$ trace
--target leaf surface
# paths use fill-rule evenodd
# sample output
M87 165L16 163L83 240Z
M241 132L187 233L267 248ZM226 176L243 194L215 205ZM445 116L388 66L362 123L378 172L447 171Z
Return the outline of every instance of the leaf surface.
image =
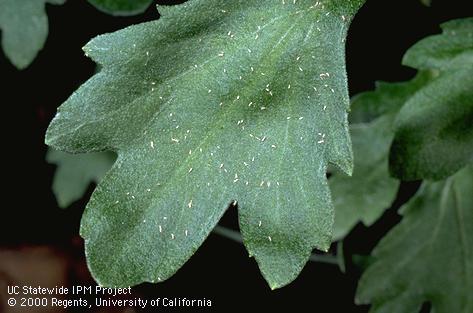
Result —
M407 100L426 85L434 76L432 72L421 72L409 82L395 83L377 82L375 91L361 93L353 98L351 106L350 118L351 122L350 126L354 156L354 169L353 174L350 178L335 170L329 180L329 183L336 213L335 219L333 240L339 240L346 236L351 229L360 221L366 226L370 226L383 214L384 210L390 207L395 198L399 184L398 180L390 177L389 172L388 159L389 151L394 135L393 125L396 115Z
M347 177L339 172L335 172L329 180L330 187L335 208L334 241L341 239L360 221L366 226L373 224L391 204L395 198L399 184L398 180L390 177L388 169L388 152L394 134L391 127L393 120L393 116L383 116L369 123L350 125L354 156L354 169L353 176Z
M60 207L65 208L82 197L91 183L98 183L104 175L111 167L116 157L113 153L108 152L104 152L74 155L51 149L50 148L45 159L49 162L58 166L54 175L52 188Z
M153 2L153 0L87 0L98 9L106 13L119 16L125 16L139 14L144 12Z
M373 252L375 261L362 276L357 291L357 302L365 304L372 303L371 313L412 312L419 312L424 302L431 302L432 312L441 313L457 312L468 313L473 311L473 299L470 294L473 286L473 167L468 166L444 181L434 182L424 182L418 194L401 209L403 219L380 243Z
M437 76L437 72L427 71L420 71L412 80L404 82L386 82L380 81L375 83L375 90L360 93L352 98L349 116L350 124L368 123L384 115L396 115L406 102L419 90L424 87Z
M0 29L2 32L2 47L7 58L11 61L13 65L19 69L24 69L28 67L45 44L48 33L48 21L45 9L45 3L61 5L66 0L0 0Z
M390 154L390 167L392 175L405 180L429 179L436 180L448 177L473 160L473 22L473 18L467 18L442 24L443 34L426 38L415 45L407 52L404 58L404 64L423 70L430 69L438 72L437 79L409 99L400 112L396 121L396 133Z
M334 215L325 170L330 161L349 174L352 169L352 155L347 123L348 96L344 56L344 42L349 22L363 1L256 1L192 0L182 5L160 8L161 20L136 25L114 33L97 37L84 48L87 54L102 66L102 70L88 81L61 106L47 133L46 142L56 148L71 152L112 150L118 153L117 162L96 189L83 216L81 234L85 239L89 266L96 280L102 285L127 286L146 281L162 281L174 274L197 249L233 201L238 202L240 228L249 254L254 257L271 288L278 288L294 280L302 269L314 248L327 250L331 242Z

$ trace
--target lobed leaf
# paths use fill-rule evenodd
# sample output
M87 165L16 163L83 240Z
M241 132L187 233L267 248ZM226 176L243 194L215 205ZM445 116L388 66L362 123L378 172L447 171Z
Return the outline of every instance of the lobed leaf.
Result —
M424 182L418 194L401 209L403 219L380 243L373 252L375 261L362 276L357 291L356 302L364 304L373 303L370 312L374 313L409 312L419 312L424 302L429 302L436 313L447 313L451 312L468 313L473 311L473 299L470 294L473 287L473 205L473 166L467 166L453 176L438 182Z
M472 69L458 70L453 73L443 75L410 99L399 113L396 123L396 137L391 150L391 169L394 174L407 180L414 180L423 178L440 179L449 175L460 169L473 159L473 81Z
M84 49L103 69L88 81L61 106L46 135L47 144L68 152L117 151L117 162L96 189L83 216L80 234L85 238L87 258L91 272L100 284L110 286L129 286L145 281L162 281L174 274L202 243L232 201L238 201L240 228L249 254L255 257L264 276L272 288L279 288L295 279L309 258L312 248L327 250L331 241L334 214L326 178L326 167L329 162L351 174L352 156L347 124L348 95L344 59L344 42L348 24L363 0L293 1L256 1L192 0L182 5L160 8L161 20L133 26L114 33L96 37Z
M388 165L388 152L393 136L392 128L393 116L381 116L372 122L364 124L355 124L350 126L354 155L354 171L352 177L345 177L336 171L329 180L329 184L332 194L336 214L335 218L333 240L339 240L346 236L351 229L360 221L366 226L373 224L391 204L396 197L399 181L389 176Z
M347 177L336 171L332 173L329 183L336 211L333 240L339 240L346 236L353 227L360 221L366 226L371 226L383 213L385 209L390 207L396 196L399 180L389 177L388 157L391 144L394 136L393 125L396 115L407 100L431 81L435 75L430 72L421 72L411 81L400 83L393 83L377 82L375 91L361 93L353 98L351 106L350 118L352 122L350 126L354 155L354 171L352 177Z
M425 70L427 71L420 71L412 80L405 82L395 82L397 83L379 81L375 85L375 90L361 93L353 97L351 103L349 118L351 124L368 123L384 115L396 115L408 100L418 91L435 78L438 74L433 71Z
M438 72L438 78L408 100L400 112L396 122L396 135L390 153L390 170L393 175L404 180L430 179L437 180L447 177L460 169L473 160L473 18L467 18L442 24L443 34L430 37L419 42L406 53L404 60L404 64L423 70L430 69Z
M452 20L441 25L442 34L431 36L424 39L417 43L407 51L403 59L403 64L421 70L437 70L442 73L473 66L473 40L471 40L473 29L473 17L468 18Z
M57 166L53 181L52 188L60 207L65 208L82 197L91 183L98 183L109 169L111 168L116 158L114 154L110 152L104 152L73 155L59 151L49 149L46 157L46 161Z
M13 65L19 69L24 69L32 63L38 53L44 47L48 33L48 22L45 7L46 3L54 4L58 5L63 4L66 0L0 0L0 29L2 32L2 47L7 58L11 61Z

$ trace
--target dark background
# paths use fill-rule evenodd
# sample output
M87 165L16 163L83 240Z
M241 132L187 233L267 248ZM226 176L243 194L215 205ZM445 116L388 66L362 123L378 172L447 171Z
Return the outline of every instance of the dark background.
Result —
M47 6L50 28L49 36L44 49L30 67L23 71L16 70L0 51L1 104L2 116L2 175L3 181L0 224L0 253L20 253L20 257L35 264L35 255L28 252L38 247L49 249L53 258L63 259L66 265L65 281L69 284L92 283L85 270L82 241L77 235L81 216L86 200L79 201L66 210L59 209L50 188L55 167L45 162L46 147L43 143L44 133L58 106L82 83L94 73L95 64L83 55L81 47L96 35L117 30L130 25L158 18L154 5L143 14L133 17L115 17L99 12L85 1L69 0L64 6ZM259 271L254 260L250 258L242 245L212 234L197 252L174 277L159 285L144 284L135 288L136 293L148 296L206 297L213 300L213 309L219 311L261 308L271 310L313 308L325 312L367 312L368 306L355 306L353 300L361 269L352 262L352 255L367 255L382 236L400 220L396 211L416 190L418 183L403 184L393 207L370 230L360 225L343 242L348 271L344 274L334 265L310 262L296 281L287 287L271 292ZM419 0L368 0L355 19L350 29L347 45L347 57L350 94L372 89L376 80L399 81L413 77L415 71L400 65L402 56L410 46L425 36L440 32L438 24L451 19L473 15L467 0L434 0L431 8L424 7ZM237 229L237 215L234 209L227 212L221 224ZM178 3L185 1L156 1L161 4ZM0 266L0 279L8 274ZM91 185L87 198L93 189ZM46 270L55 271L54 267ZM0 296L0 312L2 307Z

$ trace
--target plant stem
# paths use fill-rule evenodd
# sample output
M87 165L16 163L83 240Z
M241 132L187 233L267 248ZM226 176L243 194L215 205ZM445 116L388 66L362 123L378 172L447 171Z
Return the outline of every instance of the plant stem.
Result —
M214 233L241 244L243 244L243 241L241 236L238 232L228 228L218 225L213 229L213 231Z

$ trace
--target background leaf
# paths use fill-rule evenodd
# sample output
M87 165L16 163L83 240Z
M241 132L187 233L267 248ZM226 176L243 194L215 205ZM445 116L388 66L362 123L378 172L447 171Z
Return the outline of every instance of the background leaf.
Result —
M426 85L438 75L436 72L425 70L427 71L420 71L411 81L394 83L388 82L376 82L374 91L364 92L354 96L351 103L349 118L351 124L355 124L369 122L383 115L393 115L398 114L400 109L402 108L406 101L410 99L416 92Z
M350 174L352 165L351 148L347 127L348 96L344 60L344 40L349 22L362 1L328 1L324 3L309 1L214 1L194 0L175 7L161 7L161 20L133 26L118 32L96 38L85 47L86 53L103 66L102 71L89 80L62 105L47 132L46 142L56 148L73 152L101 151L107 148L118 152L117 162L96 189L82 218L81 235L86 239L86 252L91 271L101 285L127 286L146 281L160 281L168 278L190 257L206 237L232 201L238 201L240 227L249 254L255 257L264 276L272 288L281 287L296 278L315 247L326 251L331 243L333 211L326 179L326 165L331 162Z
M404 180L431 179L435 180L447 177L461 168L473 159L473 39L473 17L442 24L443 34L426 38L415 45L405 54L404 64L423 70L430 69L438 72L438 78L410 99L404 106L400 112L396 122L396 135L390 153L390 168L393 175Z
M466 313L473 311L473 299L470 294L473 287L473 205L473 169L470 165L444 181L436 182L425 182L418 194L401 209L403 221L391 231L372 252L376 261L369 267L360 280L357 295L357 302L365 304L372 303L371 313L390 312L418 312L424 302L431 302L432 312L441 313L457 312Z
M2 47L5 54L15 67L19 69L24 69L28 67L45 44L48 33L48 22L45 7L45 3L58 4L63 4L66 0L0 0L0 28L2 31Z
M351 229L360 221L366 226L371 226L383 213L385 209L390 207L396 196L399 184L398 180L390 177L388 165L388 153L394 136L393 123L396 115L407 99L411 97L420 89L427 85L434 75L430 72L420 72L415 78L408 82L398 83L377 82L375 91L366 92L354 97L351 106L350 118L351 122L350 126L354 155L354 170L352 178L335 171L333 172L329 182L336 213L335 219L333 240L339 240L346 236Z
M343 238L360 220L366 226L373 224L391 204L395 198L399 184L398 180L390 177L388 170L388 153L393 134L391 127L393 120L393 116L383 116L369 123L350 125L354 154L354 171L352 177L345 177L340 172L335 172L329 180L329 183L336 212L335 219L333 241Z
M91 183L98 183L106 173L112 166L116 158L114 154L110 152L105 152L82 154L77 154L73 155L68 153L49 149L46 158L48 162L57 166L53 181L53 191L60 207L65 208L82 197Z
M420 0L422 3L423 4L427 6L431 6L431 4L432 0Z
M153 0L87 0L98 9L106 13L119 16L123 16L139 14L144 12L153 2Z

